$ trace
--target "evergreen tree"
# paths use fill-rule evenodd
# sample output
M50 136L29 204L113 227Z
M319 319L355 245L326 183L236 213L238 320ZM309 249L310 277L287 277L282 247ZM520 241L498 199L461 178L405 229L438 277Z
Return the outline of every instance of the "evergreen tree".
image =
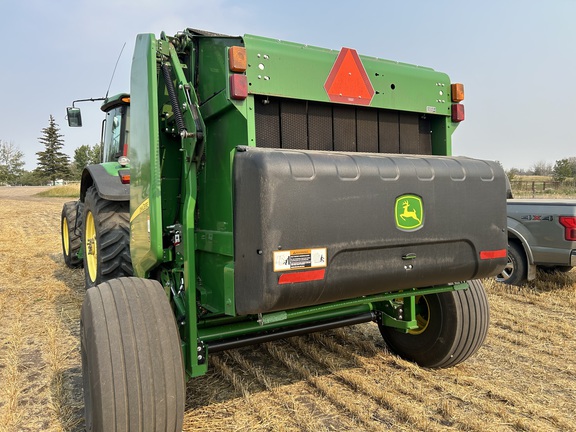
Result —
M42 136L37 140L45 146L45 151L37 152L38 160L38 166L37 170L45 177L51 181L54 186L57 179L65 179L69 178L71 174L70 169L70 157L61 151L64 144L63 135L59 133L59 129L52 115L50 115L48 127L42 129Z

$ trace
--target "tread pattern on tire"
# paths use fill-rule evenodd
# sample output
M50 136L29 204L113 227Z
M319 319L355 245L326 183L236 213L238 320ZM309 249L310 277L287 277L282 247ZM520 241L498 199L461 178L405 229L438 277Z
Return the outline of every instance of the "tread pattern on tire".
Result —
M390 349L402 357L414 361L424 367L437 368L445 368L454 366L464 361L477 352L484 342L488 333L489 323L489 305L483 285L479 280L468 281L469 289L427 295L435 305L436 313L442 315L430 319L437 319L422 333L417 335L405 334L380 325L380 331Z
M454 342L454 346L451 354L446 357L444 361L435 366L439 368L451 367L467 359L475 353L481 347L485 340L488 332L489 324L489 306L487 297L483 286L481 282L477 280L468 281L470 287L466 290L453 292L457 306L457 310L462 311L461 330L459 336Z
M82 353L85 390L86 411L87 427L95 431L163 430L168 431L180 431L182 427L185 398L185 383L179 336L172 311L164 291L157 281L129 277L109 280L87 291L82 310Z
M109 279L126 276L131 276L133 272L129 246L130 238L130 222L129 201L110 201L100 197L95 187L91 186L87 191L85 199L84 219L89 211L92 213L96 230L98 256L96 280L92 282L85 262L86 286L90 287Z

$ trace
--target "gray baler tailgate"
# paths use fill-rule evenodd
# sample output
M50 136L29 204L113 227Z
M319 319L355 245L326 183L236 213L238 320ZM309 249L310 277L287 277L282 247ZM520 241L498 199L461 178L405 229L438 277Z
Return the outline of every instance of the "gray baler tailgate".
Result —
M260 313L306 306L408 288L422 287L495 275L506 263L505 251L507 247L506 227L505 174L497 163L466 158L299 151L241 147L236 153L234 163L234 199L235 297L237 314Z

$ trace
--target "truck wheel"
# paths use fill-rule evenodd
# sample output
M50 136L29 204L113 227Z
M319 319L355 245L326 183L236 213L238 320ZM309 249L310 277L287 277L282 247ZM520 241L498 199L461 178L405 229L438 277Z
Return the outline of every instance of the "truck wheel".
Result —
M498 282L506 283L512 285L521 285L527 280L527 265L525 253L521 245L515 241L510 241L508 245L507 264L500 274L495 277Z
M81 350L84 392L86 431L134 431L147 430L182 431L185 399L185 384L180 339L171 308L164 291L157 281L129 277L109 280L87 291L81 311Z
M132 268L129 245L129 203L125 201L110 201L100 197L95 187L93 186L87 190L85 199L83 235L85 279L87 288L92 287L102 282L113 278L132 275Z
M78 257L78 253L81 247L82 242L79 227L75 228L77 216L77 205L82 203L74 201L64 203L61 216L61 240L64 260L66 265L70 268L76 268L82 265L83 261Z
M463 290L424 295L418 297L416 307L418 328L405 333L379 324L380 331L386 343L393 352L424 367L435 368L451 367L465 360L475 353L483 343L487 334L489 323L489 307L487 297L481 282L477 280L471 280L467 290Z

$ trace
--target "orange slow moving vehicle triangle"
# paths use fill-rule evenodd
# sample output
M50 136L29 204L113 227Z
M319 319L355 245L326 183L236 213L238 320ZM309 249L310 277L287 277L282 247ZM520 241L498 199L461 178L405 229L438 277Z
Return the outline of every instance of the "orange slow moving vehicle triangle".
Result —
M324 86L331 101L350 104L369 105L374 94L374 90L356 50L348 48L342 48L333 66Z

